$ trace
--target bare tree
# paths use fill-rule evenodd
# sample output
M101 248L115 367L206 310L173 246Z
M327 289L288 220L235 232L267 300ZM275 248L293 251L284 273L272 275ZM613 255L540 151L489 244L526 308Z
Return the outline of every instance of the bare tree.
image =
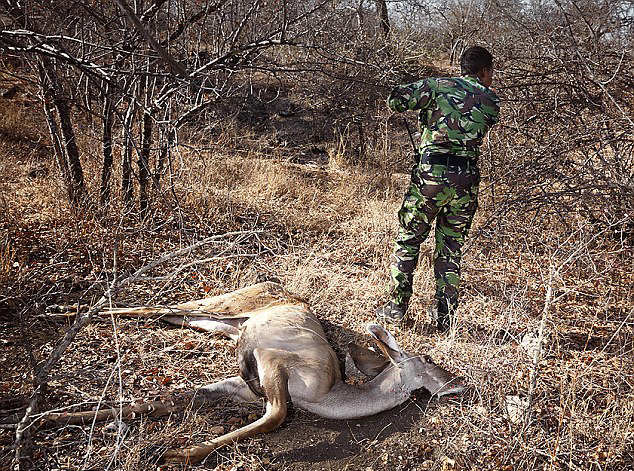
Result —
M387 5L386 0L375 0L377 13L380 25L382 30L385 37L388 37L390 33L390 24Z

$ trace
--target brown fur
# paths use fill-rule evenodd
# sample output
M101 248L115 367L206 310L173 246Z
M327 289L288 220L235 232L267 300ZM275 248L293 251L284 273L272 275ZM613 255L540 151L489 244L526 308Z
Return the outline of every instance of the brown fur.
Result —
M167 306L110 309L101 313L105 315L140 317L157 317L174 324L226 335L237 341L236 352L241 376L226 379L178 396L168 403L157 401L121 408L122 417L130 417L138 414L165 415L182 410L191 404L201 405L221 397L231 397L240 401L252 401L264 396L266 403L266 413L254 422L217 438L185 448L169 450L161 456L165 462L198 462L218 448L256 434L273 430L283 422L287 413L287 403L290 399L299 407L323 416L342 419L370 415L392 408L406 400L413 389L425 387L435 393L445 390L454 377L421 357L407 354L401 350L393 336L379 325L368 325L368 331L375 339L384 356L358 346L353 348L352 354L361 371L367 371L374 379L359 387L343 383L338 360L318 320L304 301L288 293L279 284L267 282L251 286L223 295ZM103 410L98 412L52 413L44 416L40 422L46 425L60 423L83 423L94 419L105 420L117 414L119 410Z

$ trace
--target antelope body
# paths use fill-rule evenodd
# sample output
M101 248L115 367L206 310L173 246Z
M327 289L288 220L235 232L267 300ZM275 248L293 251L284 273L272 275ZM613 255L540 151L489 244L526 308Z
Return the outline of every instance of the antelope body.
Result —
M318 320L305 303L289 294L277 283L265 282L223 295L166 307L116 308L101 312L119 316L158 317L170 323L225 335L237 341L236 353L241 375L211 384L192 392L179 395L170 403L158 401L123 408L123 415L146 414L155 416L168 414L192 405L198 406L226 396L242 402L251 402L263 397L266 401L266 412L261 418L250 424L214 439L185 448L169 450L162 455L162 460L169 462L198 462L215 449L255 434L276 429L285 419L289 400L297 407L326 418L349 419L373 415L392 408L406 401L414 390L424 388L436 396L463 391L462 381L421 356L404 353L391 334L377 324L369 324L367 330L374 338L382 354L353 344L349 352L356 366L371 379L362 385L351 385L343 382L338 360ZM79 423L96 415L99 421L115 415L109 410L97 412L49 414L42 420L51 423Z

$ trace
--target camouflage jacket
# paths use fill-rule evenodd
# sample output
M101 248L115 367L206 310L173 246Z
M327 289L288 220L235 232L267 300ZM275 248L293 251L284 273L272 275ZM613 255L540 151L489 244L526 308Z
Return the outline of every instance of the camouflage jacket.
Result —
M499 100L496 94L474 77L466 76L451 78L430 78L394 88L388 99L388 106L395 111L420 110L419 121L421 132L421 141L419 149L421 155L434 154L450 154L474 158L479 155L479 148L488 130L499 121Z

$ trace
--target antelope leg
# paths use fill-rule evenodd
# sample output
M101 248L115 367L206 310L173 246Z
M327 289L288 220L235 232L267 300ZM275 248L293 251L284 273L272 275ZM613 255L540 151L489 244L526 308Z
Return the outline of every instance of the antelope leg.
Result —
M206 318L183 316L170 316L161 317L162 320L171 324L211 333L223 335L235 341L239 336L239 328L228 322L211 318L205 319Z
M214 317L240 317L245 314L253 315L257 311L269 306L301 302L285 291L278 283L270 282L263 282L224 294L168 306L143 306L139 307L102 309L98 315L109 315L125 317L148 317L153 318L165 315L180 316L186 315L193 316L209 317L209 314L218 314ZM54 305L49 307L49 311L53 312L62 313L68 316L73 315L81 307L78 305L59 306ZM81 311L89 306L82 306Z
M181 311L186 312L195 312L199 315L205 314L217 314L217 317L239 317L244 314L252 315L253 312L269 306L285 303L294 300L279 284L271 282L263 282L221 295L206 298L174 305L169 307L175 312Z
M284 366L280 362L262 361L267 358L264 354L259 355L256 349L255 356L257 361L261 384L265 392L267 400L265 414L259 419L252 423L217 438L184 448L169 450L163 454L162 461L169 463L195 463L202 460L215 450L256 434L268 432L278 427L285 420L287 413L288 385L288 374ZM274 357L267 359L275 361Z
M255 393L253 393L244 380L240 377L236 376L213 383L199 388L192 393L185 393L192 395L193 404L196 406L201 406L212 402L219 399L226 398L230 399L236 402L254 402L260 399Z
M96 411L68 412L59 413L55 412L47 413L40 418L38 424L43 427L51 427L66 424L83 424L90 423L94 420L98 422L118 417L125 418L133 418L140 415L145 415L153 417L159 417L182 411L191 406L200 407L219 399L226 398L239 402L253 402L259 398L251 391L243 379L237 376L210 384L192 391L177 395L170 401L149 401L136 405L120 407L110 407Z
M191 397L186 400L180 400L176 399L170 402L158 401L149 401L138 405L119 407L110 407L96 411L68 412L59 413L55 412L46 413L38 420L38 425L45 428L68 424L77 424L81 425L90 423L94 420L98 422L107 420L116 417L129 418L133 418L139 415L146 415L154 417L162 416L182 411L188 407L191 402Z

